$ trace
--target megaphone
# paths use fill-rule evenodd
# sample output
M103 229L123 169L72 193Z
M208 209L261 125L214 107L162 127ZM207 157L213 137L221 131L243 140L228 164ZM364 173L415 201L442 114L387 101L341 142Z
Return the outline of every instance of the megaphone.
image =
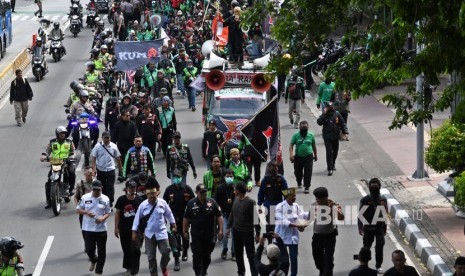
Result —
M271 86L271 83L265 79L265 74L261 73L257 73L252 79L251 84L252 89L257 92L262 93L263 93L269 90Z
M264 56L260 58L254 59L253 62L254 66L258 67L263 68L267 66L270 60L270 55L269 53Z
M245 24L244 23L241 27L241 31L246 34L248 34L249 30L250 30L250 26Z
M155 14L150 17L150 23L152 24L153 28L158 28L160 27L162 23L162 19L160 15L156 14Z
M215 91L218 90L222 89L224 87L226 80L224 74L219 70L212 70L206 75L205 80L206 84L208 88Z
M209 63L208 65L209 69L222 66L225 64L226 60L218 56L212 52L210 54Z
M201 51L203 55L203 56L208 57L209 54L213 51L214 47L214 41L212 40L207 40L202 44Z

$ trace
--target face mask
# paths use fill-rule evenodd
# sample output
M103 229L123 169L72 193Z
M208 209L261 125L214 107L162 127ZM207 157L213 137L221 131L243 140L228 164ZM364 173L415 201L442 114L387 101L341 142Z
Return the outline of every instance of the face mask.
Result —
M188 68L192 68L194 66L192 65L188 65Z
M182 178L180 177L173 177L173 179L172 180L174 184L181 184L182 180Z
M303 138L304 137L307 135L308 131L308 129L300 129L300 134Z
M232 184L234 179L233 177L225 177L225 182L228 184Z

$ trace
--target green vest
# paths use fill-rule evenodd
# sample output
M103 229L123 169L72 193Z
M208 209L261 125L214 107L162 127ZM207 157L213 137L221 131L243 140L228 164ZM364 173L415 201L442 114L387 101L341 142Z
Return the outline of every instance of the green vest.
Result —
M72 92L70 96L71 101L71 105L70 106L74 105L75 103L79 102L79 99L80 101L78 94L77 96L75 92Z
M5 263L0 264L0 275L3 276L15 276L17 275L16 270L16 266L18 263L18 257L16 256L14 256L9 262L8 264L3 264Z
M95 84L97 83L98 79L98 73L94 71L95 72L91 73L87 72L85 76L86 78L86 83ZM96 67L97 69L97 64Z
M65 159L69 157L71 150L71 141L67 139L66 138L64 142L60 144L57 140L52 140L51 143L51 154L52 158L54 158Z
M168 126L172 121L174 114L174 108L170 107L168 109L164 109L162 106L161 111L159 109L159 115L158 117L162 126L163 130L164 129L168 128Z
M151 73L149 69L148 69L146 65L144 68L144 76L141 81L141 86L145 86L145 82L147 82L148 87L152 87L154 83L157 79L157 71L156 69Z
M105 66L104 67L103 60L100 58L94 61L95 67L96 70L101 71L103 70Z
M188 67L185 67L183 70L183 81L185 82L191 77L195 78L197 74L197 69L196 67L192 67L192 71L191 69L190 71Z
M152 40L154 39L154 35L153 31L148 31L148 30L144 33L143 38L146 41Z

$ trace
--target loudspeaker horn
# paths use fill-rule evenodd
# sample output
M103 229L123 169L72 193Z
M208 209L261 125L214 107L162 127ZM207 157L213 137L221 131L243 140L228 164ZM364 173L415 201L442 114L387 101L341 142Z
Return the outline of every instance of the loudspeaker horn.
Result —
M214 47L214 41L212 40L206 40L202 45L201 50L202 54L206 57L213 51Z
M160 27L162 23L162 19L160 15L156 14L155 14L150 17L150 23L152 24L153 28L158 28Z
M212 70L206 75L205 80L207 87L212 90L215 91L222 89L224 87L226 80L224 74L219 70Z
M208 67L209 65L209 69L222 66L225 64L226 60L218 56L212 52L210 54L209 62Z
M263 68L267 66L270 60L270 53L269 53L264 56L260 58L254 59L253 62L254 66L258 67Z
M271 83L265 79L265 74L261 73L257 73L252 79L251 84L252 89L257 92L262 93L263 93L269 90L271 86Z

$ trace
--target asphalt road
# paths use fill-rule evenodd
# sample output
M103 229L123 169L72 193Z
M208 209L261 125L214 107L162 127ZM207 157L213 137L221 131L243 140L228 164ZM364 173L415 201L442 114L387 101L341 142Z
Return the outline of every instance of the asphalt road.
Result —
M68 54L57 65L49 59L49 72L41 83L36 83L31 74L27 75L35 95L30 107L27 123L21 127L15 125L13 108L4 99L0 104L0 140L2 144L0 151L3 160L0 164L0 204L2 208L0 230L0 234L14 236L26 245L21 251L25 261L26 272L31 273L37 268L35 276L66 275L90 275L87 269L88 264L74 204L70 203L65 207L60 216L55 217L51 211L43 208L45 203L44 186L48 169L47 164L39 163L39 158L49 140L53 138L55 128L59 125L66 125L65 115L63 106L70 92L69 83L83 75L91 43L91 32L85 29L77 38L72 38L68 31L65 43ZM379 176L386 177L400 175L401 171L381 149L366 131L355 121L349 118L350 142L341 142L336 174L330 177L326 176L324 148L321 132L309 110L305 109L302 118L310 121L310 128L315 134L320 158L314 165L312 189L322 185L329 189L330 197L344 206L357 205L362 196L354 181ZM207 168L201 159L200 146L203 131L200 108L196 113L187 110L187 100L178 98L175 104L177 109L178 127L183 136L182 142L190 145L199 176L195 181L190 171L187 183L194 188ZM343 225L339 227L335 256L335 275L347 275L350 270L358 264L352 257L363 246L354 220L353 225ZM122 275L122 253L119 242L113 235L114 219L112 216L108 221L107 257L103 275ZM291 186L296 186L295 179L288 155L288 146L291 136L296 130L290 125L287 115L287 106L281 101L280 106L280 116L285 166L285 176ZM301 236L299 247L299 275L317 275L311 252L312 231L310 227ZM221 247L217 246L213 254L212 264L209 270L209 275L235 275L236 267L235 262L220 260ZM163 190L169 183L166 174L165 163L161 156L157 156L156 163L159 181ZM384 268L391 268L390 253L398 246L386 235L385 257ZM172 272L173 261L168 265L173 275L193 275L191 253L188 262L182 263L180 272ZM297 198L298 203L308 207L314 200L312 194L304 195L300 189ZM37 24L25 21L17 29L23 28L27 38L35 29L31 27ZM146 255L142 254L140 275L149 275ZM394 239L404 244L394 225L392 230ZM122 195L123 184L116 184L117 195ZM406 252L420 269L410 250ZM249 195L256 199L257 187ZM77 179L83 179L82 171L77 173ZM196 106L202 105L198 97ZM266 166L263 162L262 175ZM59 1L66 5L69 1ZM41 274L37 273L42 265ZM43 250L48 239L48 246ZM33 7L29 4L25 9ZM374 267L374 254L372 263Z

